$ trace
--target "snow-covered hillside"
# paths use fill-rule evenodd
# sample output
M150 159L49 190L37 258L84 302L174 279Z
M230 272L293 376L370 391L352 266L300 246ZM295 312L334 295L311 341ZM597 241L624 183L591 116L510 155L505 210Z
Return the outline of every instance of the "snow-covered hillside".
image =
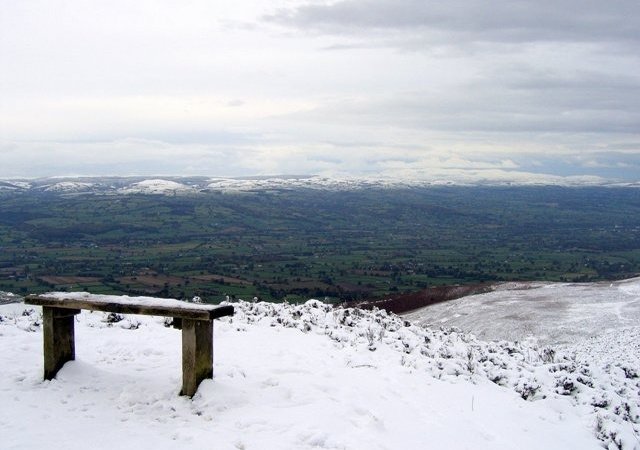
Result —
M95 184L91 183L74 181L62 181L60 182L54 183L48 186L44 187L44 190L50 192L82 192L91 190Z
M210 180L206 190L215 191L232 192L236 191L241 192L280 189L306 189L340 191L373 188L399 188L413 186L425 186L435 184L431 182L411 181L396 179L368 178L364 177L346 177L336 178L317 176L308 176L292 177L283 177L245 178L215 178Z
M193 400L177 396L180 388L180 332L164 326L164 319L129 315L116 322L107 319L107 314L82 312L76 322L76 360L66 364L54 381L41 381L42 351L40 310L21 304L0 305L0 353L5 361L0 367L0 423L3 448L146 448L293 449L329 448L350 449L556 449L639 448L639 369L624 362L602 365L589 356L608 350L595 346L581 348L579 354L528 343L484 342L454 329L426 329L384 312L336 308L312 300L303 305L235 302L236 316L215 322L215 380L205 380Z
M0 180L0 191L51 191L60 193L107 194L147 194L164 195L189 194L213 192L238 193L299 189L335 191L344 191L370 189L422 188L432 186L545 186L549 185L562 186L612 186L634 188L640 187L640 183L613 183L603 179L579 177L547 177L533 181L524 179L520 180L508 178L503 180L497 179L488 180L476 177L457 179L431 177L426 179L399 177L360 176L281 175L283 176L231 177L208 177L202 176L186 177L174 176L152 177L60 177L33 179L9 180Z
M0 190L10 190L12 191L29 189L31 187L30 183L24 181L6 180L8 181L0 180Z
M184 184L174 181L162 179L150 179L130 184L126 187L122 188L119 192L124 193L159 194L171 194L193 192L193 188Z
M522 340L535 337L542 344L568 344L599 336L608 330L616 331L622 328L640 326L640 277L626 281L595 283L504 283L497 286L493 292L471 296L430 306L405 315L408 320L426 326L456 326L483 339Z
M402 177L359 176L291 176L279 177L236 178L212 178L206 190L231 192L236 191L256 191L274 189L297 189L301 188L321 190L354 190L372 188L396 188L419 187L451 185L466 186L478 185L509 186L519 185L526 186L547 185L570 186L588 186L610 185L606 180L591 178L551 177L536 181L498 180L485 180L476 177L469 179L434 178L432 177L423 179Z

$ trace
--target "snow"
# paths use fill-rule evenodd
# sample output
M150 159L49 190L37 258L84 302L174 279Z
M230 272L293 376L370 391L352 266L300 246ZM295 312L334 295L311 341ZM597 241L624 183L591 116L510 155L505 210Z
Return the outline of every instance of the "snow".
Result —
M362 189L369 188L400 187L405 187L410 186L405 181L397 180L392 181L379 179L356 177L351 177L333 178L318 176L303 176L301 177L271 177L248 179L226 178L216 178L211 180L206 189L213 191L219 191L231 193L236 192L245 192L271 190L304 189L327 190L336 191Z
M453 180L448 176L444 178L429 176L422 178L395 176L341 176L337 175L325 176L320 175L308 176L303 176L240 178L211 178L206 190L235 193L270 190L295 189L303 188L308 189L340 191L374 188L398 188L438 186L446 185L471 186L477 185L506 186L541 186L548 185L571 186L601 186L610 185L609 181L596 177L558 177L550 176L522 179L514 178L506 172L503 179L485 179L476 175Z
M12 179L6 180L0 180L0 190L28 190L33 186L29 182Z
M215 309L217 306L210 305L206 305L199 303L191 303L175 299L166 299L154 297L134 296L136 297L109 295L93 294L86 292L49 292L40 296L58 299L81 300L87 300L96 303L129 305L133 304L150 307L175 308L200 310L207 309Z
M423 326L453 326L487 340L525 341L532 345L546 345L558 352L572 355L573 363L583 367L573 374L588 371L596 379L607 379L604 385L599 381L593 385L601 388L601 392L592 392L592 404L605 404L611 400L613 393L627 398L614 408L617 414L625 415L622 409L631 408L629 423L635 424L634 440L625 447L640 448L638 411L640 399L640 277L629 280L601 283L505 283L497 287L494 292L466 297L456 300L426 307L404 315L405 319ZM577 402L585 395L577 394Z
M139 177L102 177L74 176L54 177L30 180L0 179L0 191L35 190L43 190L61 193L90 194L115 194L181 195L211 192L220 192L232 194L301 189L309 189L321 191L349 191L365 189L389 189L422 188L433 186L545 186L549 185L566 186L609 186L635 188L640 187L640 183L618 183L595 177L564 177L548 176L524 177L505 172L488 178L483 174L467 174L453 179L449 174L423 174L418 177L398 173L387 176L359 176L334 173L327 173L316 175L293 175L265 176L234 178L230 177L157 177L146 179Z
M79 192L91 190L94 186L94 183L81 182L73 181L62 181L45 187L44 190L50 192Z
M11 303L15 303L21 301L21 297L9 292L0 291L0 304Z
M595 449L618 442L624 448L638 448L638 367L619 363L601 366L579 359L607 350L605 342L582 346L579 354L563 354L531 343L485 342L454 329L426 329L384 312L336 308L312 300L302 305L235 302L236 316L216 321L214 329L214 380L205 380L192 400L179 396L181 361L180 332L164 326L164 318L130 315L115 323L104 313L83 311L76 319L76 360L66 364L53 381L42 381L42 342L40 309L17 303L0 306L0 351L6 363L0 366L0 423L3 448L148 448L295 449L328 448L351 449ZM638 342L638 335L631 335L620 343Z
M119 190L120 193L130 194L134 193L149 194L169 194L195 192L193 188L187 185L173 181L161 179L149 179L143 181L137 182Z
M407 319L426 326L455 326L486 340L521 340L533 338L543 344L569 344L597 336L606 331L640 324L640 278L610 283L506 283L498 286L494 292L466 297L452 301L436 304L405 315Z

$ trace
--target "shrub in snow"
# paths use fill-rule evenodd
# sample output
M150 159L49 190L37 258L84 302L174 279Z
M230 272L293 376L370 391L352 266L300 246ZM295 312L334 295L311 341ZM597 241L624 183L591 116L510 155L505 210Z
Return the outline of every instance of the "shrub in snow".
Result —
M578 389L576 383L572 377L568 375L564 374L557 378L556 377L555 392L561 395L570 395L574 393Z
M623 438L620 427L619 425L606 420L598 414L595 427L596 437L607 444L607 450L614 450L635 449L637 448L636 443Z
M542 362L547 363L554 363L555 361L555 357L556 353L555 350L550 347L544 347L540 352L540 358Z
M132 318L128 319L120 322L119 324L120 328L125 329L134 330L138 329L140 325L139 321Z
M475 371L476 365L476 361L474 352L472 347L467 348L467 359L465 363L466 365L466 370L472 375Z
M134 330L139 328L140 324L139 320L135 319L134 316L126 316L121 314L113 313L107 313L103 321L109 327L110 327L117 323L119 328L126 329L132 329Z
M525 400L532 400L538 391L540 390L541 386L536 379L520 379L514 387L515 391L519 393L521 397Z
M508 378L507 374L503 371L499 369L496 370L496 371L492 373L488 373L488 376L489 380L496 384L501 386L505 386L507 384Z
M635 379L639 377L638 373L638 369L636 368L625 366L620 366L620 368L624 373L625 377L629 379Z
M611 401L609 395L605 392L596 392L593 396L590 405L600 409L605 409L610 405ZM601 416L600 419L601 421Z
M108 324L112 324L117 323L123 320L124 318L121 314L113 313L108 313L103 321Z
M373 351L377 350L376 343L379 339L378 337L379 335L373 327L372 325L367 328L365 334L368 344L368 350Z
M334 307L316 300L311 300L302 305L240 302L233 303L237 314L230 320L237 326L266 322L269 326L295 328L303 332L324 334L340 348L352 347L368 353L383 348L399 353L398 363L412 371L421 371L437 379L452 380L462 377L474 382L486 380L515 391L525 400L539 401L548 397L567 398L574 404L586 406L601 418L605 428L595 434L608 446L626 445L624 448L635 448L628 442L640 433L637 411L640 401L640 380L632 365L609 366L595 369L589 360L578 360L575 355L563 353L552 347L539 347L533 342L484 342L455 328L434 329L418 327L395 315L382 310L367 311L353 308Z

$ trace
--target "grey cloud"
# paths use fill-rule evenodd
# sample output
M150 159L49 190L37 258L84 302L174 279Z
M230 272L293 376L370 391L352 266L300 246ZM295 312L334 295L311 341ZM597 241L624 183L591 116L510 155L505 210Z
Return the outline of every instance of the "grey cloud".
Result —
M625 153L631 152L631 153L640 155L640 141L638 142L611 143L605 147L608 149L614 151Z
M59 14L64 2L53 1L33 11L22 2L5 2L0 19L5 39L0 39L0 95L3 104L0 113L0 175L26 174L167 172L242 175L270 173L316 173L323 170L350 172L469 167L507 169L516 166L528 172L555 170L559 174L615 174L638 178L638 159L623 154L640 155L640 26L640 1L508 1L452 0L444 3L421 0L310 0L307 5L290 1L253 28L217 27L211 20L253 21L260 10L234 3L246 10L226 16L226 6L202 0L195 9L180 2L137 3L115 0L98 12L90 3ZM557 154L586 156L567 160L555 168Z
M640 28L637 24L640 16L640 3L634 0L624 0L613 2L594 0L560 0L516 1L504 0L489 2L478 0L461 0L442 2L427 2L423 0L344 0L328 4L309 4L289 9L281 9L265 17L266 20L286 25L327 33L356 34L366 30L390 31L395 30L420 30L467 41L502 42L560 41L571 42L616 41L637 42L640 38Z
M622 88L617 87L614 79L611 84L606 77L602 77L599 83L586 83L581 81L561 83L552 78L548 80L538 79L530 85L523 82L503 83L487 80L458 87L454 92L436 92L420 91L355 100L345 100L325 105L313 111L297 114L298 118L312 120L318 123L357 123L372 126L393 126L402 128L456 131L461 133L478 131L489 132L570 132L593 133L640 133L640 112L637 107L640 102L640 83Z
M22 176L31 177L61 175L148 175L169 174L202 175L236 175L247 174L242 160L243 154L250 158L250 152L244 148L225 145L220 146L174 143L130 138L121 140L94 142L85 141L71 142L12 142L17 150L12 154L4 155L3 160L4 164L0 167L0 177Z
M327 163L336 165L340 164L344 161L343 160L336 156L322 155L315 155L317 156L312 156L307 158L307 160L322 163Z
M100 131L88 130L71 138L63 139L55 139L57 144L108 144L114 142L123 142L130 141L142 143L185 144L198 144L205 145L209 144L238 146L258 141L262 139L261 133L242 133L220 130L203 130L197 129L185 130L179 123L173 126L167 125L160 129L138 130L133 136L129 133L118 131Z
M411 164L415 163L420 162L420 158L416 157L403 156L391 157L383 155L377 157L369 157L365 160L366 164L370 165L374 165L384 163L398 163Z
M640 154L629 154L617 152L590 152L586 153L576 152L577 153L560 156L530 155L517 155L522 170L536 172L542 171L546 173L562 176L589 175L595 175L614 180L637 181L640 168Z
M632 154L617 152L597 152L586 155L575 156L573 162L579 166L597 168L608 168L615 169L624 168L628 169L635 168L635 170L640 169L640 154Z

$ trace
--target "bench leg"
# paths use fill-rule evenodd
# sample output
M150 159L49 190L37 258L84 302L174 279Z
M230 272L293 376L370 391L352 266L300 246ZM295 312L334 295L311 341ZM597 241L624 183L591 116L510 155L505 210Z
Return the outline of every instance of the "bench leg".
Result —
M44 355L44 380L52 380L56 375L59 369L68 361L75 359L74 328L74 316L80 312L79 310L62 308L49 307L43 306L43 335L44 347L43 351Z
M212 378L213 374L213 320L200 320L182 319L182 359L183 381L181 395L192 397L197 390L198 386L203 379Z

